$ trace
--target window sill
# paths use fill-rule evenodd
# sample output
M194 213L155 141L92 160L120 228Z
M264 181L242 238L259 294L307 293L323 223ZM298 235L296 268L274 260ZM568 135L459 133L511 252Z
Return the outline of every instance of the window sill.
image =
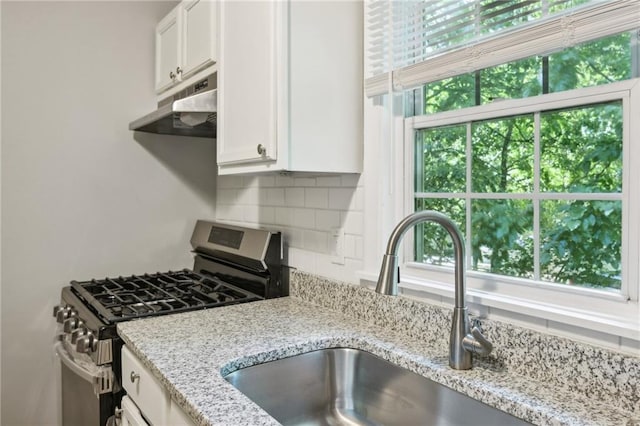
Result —
M616 338L626 338L640 343L640 307L638 303L617 301L615 313L606 313L526 300L510 296L506 296L468 288L466 294L466 301L471 313L479 315L492 317L490 311L492 307L518 316L527 316L537 320L551 321L583 329L588 332L593 331L606 334ZM422 278L409 276L405 273L401 278L399 289L401 294L418 298L448 306L453 306L454 290L453 285L440 283ZM376 285L378 274L368 271L360 271L356 274L366 286ZM540 328L540 321L531 321L531 325L535 328Z

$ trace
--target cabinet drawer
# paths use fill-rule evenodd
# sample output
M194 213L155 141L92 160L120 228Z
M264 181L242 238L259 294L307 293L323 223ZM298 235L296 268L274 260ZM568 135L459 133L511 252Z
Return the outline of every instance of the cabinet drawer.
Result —
M121 426L149 426L146 420L142 417L140 412L138 408L129 397L125 395L122 399L121 404L122 411L121 416Z
M130 350L123 346L122 351L122 382L124 388L129 396L136 404L144 416L154 425L164 425L168 424L168 415L171 404L171 400L169 394L158 380L143 365Z

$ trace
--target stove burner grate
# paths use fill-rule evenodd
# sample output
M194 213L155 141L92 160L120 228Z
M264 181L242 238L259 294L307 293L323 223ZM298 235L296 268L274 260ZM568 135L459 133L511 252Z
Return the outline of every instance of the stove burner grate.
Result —
M135 318L228 305L262 299L260 297L215 277L201 275L187 269L180 271L171 271L163 273L136 275L125 277L98 279L83 282L71 281L72 288L108 323L112 323Z

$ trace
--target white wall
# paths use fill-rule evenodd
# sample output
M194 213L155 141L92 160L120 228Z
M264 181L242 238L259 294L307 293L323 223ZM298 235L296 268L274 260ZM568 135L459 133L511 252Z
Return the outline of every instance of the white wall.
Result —
M128 122L156 108L153 87L154 25L176 2L2 2L2 133L2 287L1 310L2 344L2 425L55 424L57 416L54 359L51 351L55 327L51 309L59 301L60 289L71 280L190 267L189 238L195 219L215 217L215 146L212 140L136 135L128 130Z

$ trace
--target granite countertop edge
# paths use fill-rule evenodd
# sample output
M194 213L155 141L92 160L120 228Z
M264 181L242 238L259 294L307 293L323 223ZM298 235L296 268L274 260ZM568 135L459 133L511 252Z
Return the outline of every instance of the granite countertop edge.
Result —
M577 398L569 391L556 388L541 392L546 384L479 361L472 370L458 371L449 369L446 348L432 346L396 331L384 329L324 307L318 306L293 297L282 298L128 322L118 324L118 331L124 342L166 388L177 403L198 425L232 425L236 424L271 425L279 423L225 380L223 376L238 369L319 349L334 347L349 347L367 351L489 405L535 424L572 425L624 425L632 419L629 414L594 401Z

